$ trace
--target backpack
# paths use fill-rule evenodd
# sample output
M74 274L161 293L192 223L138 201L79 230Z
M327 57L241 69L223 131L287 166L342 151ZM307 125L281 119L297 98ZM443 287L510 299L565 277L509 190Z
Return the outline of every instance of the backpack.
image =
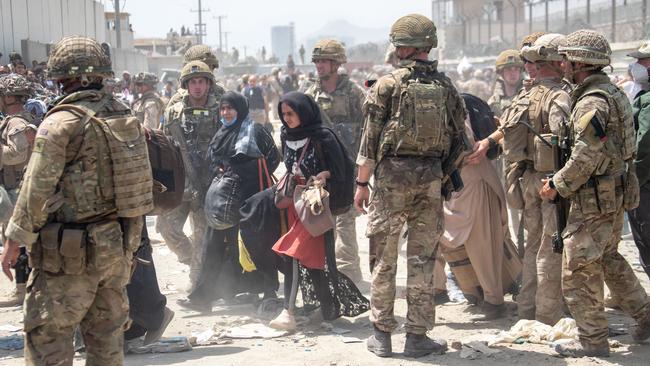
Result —
M175 143L160 130L156 129L152 130L147 129L148 135L147 142L148 152L154 180L153 200L154 204L154 210L148 215L159 215L168 212L177 207L181 204L185 187L185 170L179 146Z

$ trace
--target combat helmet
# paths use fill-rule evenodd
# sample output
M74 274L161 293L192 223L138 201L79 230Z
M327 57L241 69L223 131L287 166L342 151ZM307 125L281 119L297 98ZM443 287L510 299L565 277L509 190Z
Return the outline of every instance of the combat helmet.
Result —
M187 50L184 55L184 60L183 65L185 65L192 61L200 61L208 65L211 70L219 68L219 62L209 46L205 45L194 45Z
M569 34L566 38L566 45L559 47L558 51L560 55L564 55L566 59L572 62L578 62L593 65L606 66L610 64L611 60L611 48L605 36L598 32L591 30L582 29Z
M27 79L21 75L14 73L0 78L0 96L15 96L30 97L32 94L32 89Z
M195 60L189 62L182 68L181 73L180 80L182 88L187 88L187 82L191 79L197 77L204 77L208 79L214 84L214 76L209 66L205 62Z
M13 62L21 61L22 59L22 57L20 53L13 51L14 52L10 52L9 57L10 62L15 63Z
M330 39L323 39L316 43L312 52L312 62L315 62L319 60L330 60L335 62L339 64L343 64L347 62L347 60L344 46L340 42L336 40Z
M559 61L563 61L563 56L558 53L558 49L561 47L566 46L566 38L564 35L556 33L552 33L548 34L545 34L540 37L531 45L523 46L521 50L521 54L523 58L531 62L538 62Z
M436 28L433 22L428 18L419 14L409 14L398 19L392 26L390 32L390 42L396 47L407 47L424 48L428 49L437 47L437 41Z
M55 45L52 50L47 65L49 78L57 81L68 78L81 77L85 79L89 76L97 76L102 78L111 77L112 73L109 47L106 43L100 44L93 39L81 36L70 36L64 38Z
M154 86L159 82L159 80L156 74L148 72L139 72L134 78L135 85L136 84L144 84Z
M537 31L539 32L534 32L525 36L524 37L521 42L520 49L526 46L530 46L533 45L536 40L547 33L542 31Z
M522 59L521 59L519 51L513 49L509 49L502 52L497 56L495 63L496 71L498 72L508 67L514 66L522 68L524 64Z

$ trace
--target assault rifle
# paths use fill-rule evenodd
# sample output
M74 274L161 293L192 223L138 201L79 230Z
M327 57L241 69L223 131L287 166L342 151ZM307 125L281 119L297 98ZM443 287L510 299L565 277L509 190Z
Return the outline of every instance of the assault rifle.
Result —
M172 137L178 144L180 148L181 157L184 164L186 173L193 187L197 192L197 198L199 198L201 207L203 204L203 200L208 187L206 186L196 170L193 162L190 157L190 152L185 137L182 132L180 123L175 121L167 126L167 127Z
M545 139L527 122L519 121L525 126L545 144L551 148L553 152L554 166L554 173L563 168L571 155L568 131L564 131L561 141L557 135L552 135L550 143ZM556 231L552 237L552 242L553 252L560 254L563 252L564 243L563 242L562 233L566 227L569 202L558 193L554 201L556 208ZM546 177L552 180L553 173Z

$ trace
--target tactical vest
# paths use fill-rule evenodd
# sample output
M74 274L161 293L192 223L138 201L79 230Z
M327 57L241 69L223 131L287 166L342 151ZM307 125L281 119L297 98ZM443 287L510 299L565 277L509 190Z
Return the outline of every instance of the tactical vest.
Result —
M332 128L339 138L343 143L350 154L355 156L358 151L362 126L362 121L356 120L351 120L355 107L352 105L351 90L353 86L351 81L347 78L342 81L343 87L330 94L323 91L320 87L314 88L306 93L313 95L314 99L332 123Z
M581 99L587 96L598 96L606 100L609 107L609 120L600 122L608 139L605 143L603 151L606 158L606 164L601 163L594 173L597 187L599 182L607 177L615 179L620 176L622 180L624 200L623 207L627 210L636 208L639 203L639 185L634 166L634 160L636 156L636 137L632 107L623 91L612 83L604 82L588 85L577 98L576 103Z
M504 156L510 162L527 161L533 163L537 171L546 172L553 170L553 154L552 149L542 142L530 129L531 128L549 140L552 132L548 123L548 115L552 92L552 88L544 84L537 84L517 97L503 114L502 119L504 136L503 141ZM528 124L530 128L524 124Z
M15 165L9 165L3 164L0 168L0 185L4 187L7 191L19 188L20 185L24 177L25 169L29 160L29 156L23 163ZM29 129L28 125L32 123L33 117L27 113L19 113L21 114L7 116L4 120L0 121L0 145L7 145L8 143L7 129L10 121L20 120L25 125L24 128Z
M186 141L188 148L194 152L199 154L202 158L206 157L209 144L213 137L219 129L221 125L219 118L218 109L212 108L201 108L187 107L183 109L180 118L180 122Z
M79 150L71 161L66 162L57 193L63 198L62 204L56 211L57 221L65 223L72 222L88 222L115 212L120 217L139 217L153 210L153 200L152 191L153 183L144 130L137 119L129 115L129 110L124 106L120 109L113 108L117 102L112 97L100 94L101 98L83 98L88 95L98 94L94 92L80 92L69 95L49 112L47 116L58 111L67 111L81 117L81 122L83 139Z
M442 157L450 148L451 140L448 124L451 123L446 104L449 96L450 86L441 78L432 77L432 79L414 78L411 69L403 68L390 73L397 83L392 95L391 110L391 115L381 134L379 145L389 147L386 155Z

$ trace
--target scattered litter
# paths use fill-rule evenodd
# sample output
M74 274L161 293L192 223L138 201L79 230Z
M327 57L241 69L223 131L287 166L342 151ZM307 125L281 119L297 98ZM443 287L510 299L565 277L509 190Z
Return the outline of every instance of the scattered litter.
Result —
M4 337L0 337L0 350L4 350L8 351L19 350L24 348L24 338L22 334L14 334Z
M152 353L174 353L188 351L192 350L192 347L188 338L183 336L164 338L157 342L148 345L129 347L127 353L141 354Z
M619 348L623 346L621 342L617 340L609 340L609 346L612 348Z
M464 359L468 359L471 360L479 358L485 355L489 357L501 351L489 348L485 342L476 341L472 341L465 344L461 344L460 357Z
M320 327L328 331L332 331L334 327L333 326L331 323L326 322L322 322L320 325Z
M533 320L520 320L508 331L500 332L493 340L489 342L489 346L500 343L515 343L517 344L526 342L544 344L560 340L567 339L572 340L577 338L578 330L574 319L567 318L563 318L552 327L543 323Z
M461 350L462 348L462 342L458 341L453 341L451 344L451 348L457 350Z
M344 343L348 344L353 343L362 343L363 341L363 340L358 338L352 337L341 337L341 341Z
M289 333L286 331L273 329L263 324L255 323L250 324L246 324L236 327L231 328L226 331L225 336L231 338L245 339L260 338L266 339L275 338L287 335Z
M213 330L209 329L200 333L196 334L195 339L195 344L197 345L201 345L207 343L214 335L215 334Z
M3 324L1 325L0 326L0 331L9 332L15 332L22 331L24 327L20 326L16 326L11 324Z

